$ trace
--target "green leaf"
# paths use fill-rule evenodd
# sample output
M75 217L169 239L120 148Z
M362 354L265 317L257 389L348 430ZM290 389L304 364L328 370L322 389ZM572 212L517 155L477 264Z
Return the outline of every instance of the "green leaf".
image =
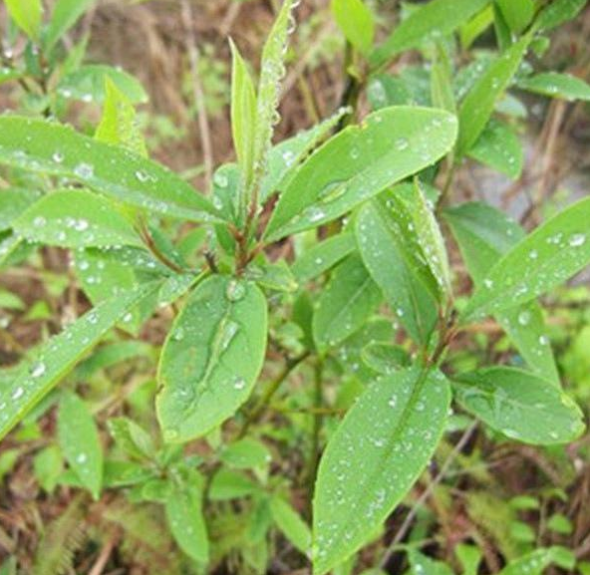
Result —
M477 80L463 101L459 111L459 117L460 131L457 146L457 152L460 157L465 155L478 140L493 113L496 102L505 91L519 67L528 47L530 40L529 34L514 44L495 60Z
M296 259L292 267L292 271L299 282L304 283L313 279L328 271L343 259L354 251L356 247L356 243L354 234L348 233L341 233L317 244L303 253L303 255Z
M313 334L317 347L322 350L336 346L362 327L369 316L381 301L381 292L371 277L363 264L359 255L355 253L349 256L337 266L327 286L321 294L317 303L313 319Z
M493 264L525 236L524 230L504 214L493 207L480 203L468 203L446 210L444 215L457 241L470 274L478 286L482 283ZM497 319L509 336L531 369L541 377L559 384L559 377L551 347L545 334L546 328L541 307L533 301L526 304L507 310L495 314Z
M293 137L283 141L269 150L267 160L266 173L261 183L260 198L263 205L275 191L281 191L287 187L289 181L294 175L300 164L330 133L351 109L343 107L331 116L308 130L303 131Z
M519 138L508 125L492 119L485 128L473 146L466 155L497 170L513 179L518 179L522 171L524 160L523 148Z
M523 79L518 82L518 87L526 90L532 92L555 98L560 98L570 101L577 100L590 101L590 85L583 80L569 74L562 74L554 72L547 72Z
M422 253L415 227L404 203L400 202L397 196L401 194L401 186L365 205L358 215L356 223L356 234L359 251L365 264L373 279L380 287L389 303L412 338L421 343L426 343L437 321L437 284Z
M284 0L282 7L268 36L263 49L257 99L257 107L253 164L255 171L255 177L252 185L256 186L264 174L267 154L271 144L274 126L277 122L278 110L281 82L285 73L284 61L290 29L293 23L293 17L292 12L296 4L296 0Z
M70 467L82 483L92 494L95 500L99 500L102 483L103 469L103 456L97 428L95 421L85 402L73 393L69 392L62 395L58 413L58 434L60 446Z
M63 77L57 87L57 93L67 99L74 99L88 103L93 102L103 104L108 96L107 82L111 82L133 105L148 102L148 97L141 83L134 77L122 70L105 65L84 65Z
M328 444L320 463L314 498L314 575L322 575L359 549L401 501L420 475L432 456L444 430L450 401L449 383L440 372L430 372L415 367L379 379L369 386L357 402L349 411Z
M206 525L202 509L202 496L199 490L192 488L174 488L166 500L166 515L172 534L182 551L199 563L206 564L209 559L209 544Z
M549 30L559 26L564 23L572 19L586 6L587 0L554 0L543 8L537 17L534 26L535 30Z
M15 221L13 227L16 232L30 241L69 248L96 247L108 247L126 245L144 246L142 241L126 217L107 199L86 191L73 189L59 191L46 195L32 206Z
M246 65L234 43L230 40L233 64L232 69L231 118L233 141L243 177L244 189L249 189L254 173L254 155L256 132L257 99L254 86ZM242 209L245 209L245 204L242 204Z
M274 496L270 501L270 508L273 519L280 530L293 545L298 550L305 555L310 554L312 537L310 528L288 502L278 496Z
M109 431L115 442L119 448L132 457L139 460L148 460L153 459L156 453L156 449L153 441L151 437L145 430L132 420L124 417L118 417L116 418L110 418L107 423Z
M0 231L6 230L11 228L14 221L16 219L40 197L39 193L32 190L13 188L3 189L0 193Z
M582 412L574 402L551 382L543 379L536 375L522 370L505 367L494 367L455 376L453 382L457 401L468 411L496 430L511 438L522 442L539 445L560 444L574 440L583 432L584 427Z
M586 198L570 206L550 219L517 244L494 265L474 294L463 313L463 318L479 316L484 312L493 313L514 307L529 301L561 284L590 263L590 238L588 238L588 221L590 221L590 198Z
M214 207L183 180L164 167L120 148L102 143L77 133L69 127L41 120L6 115L0 117L0 163L42 174L48 174L71 179L84 184L94 190L116 199L162 215L196 221L210 221L219 218Z
M362 53L366 54L371 50L375 33L375 23L370 9L366 6L362 0L332 0L331 6L332 12L337 23L347 40L351 44Z
M442 43L438 43L436 48L435 57L431 71L431 97L433 106L455 113L456 109L456 103L454 94L452 78L453 74L451 61L446 47Z
M255 282L261 287L268 290L279 291L289 293L293 293L299 288L296 280L288 265L283 259L275 263L268 263L264 262L260 264L254 263L249 265L245 271L244 276L247 279Z
M277 240L288 235L321 225L344 214L357 205L381 192L388 186L417 172L434 163L450 150L454 143L457 131L456 118L445 111L413 107L391 107L370 114L361 125L347 128L324 144L299 170L280 198L266 231L267 239Z
M524 573L528 575L541 575L545 569L555 561L559 554L559 547L551 547L553 548L538 549L514 560L510 561L510 563L500 571L498 575L520 575Z
M439 561L434 560L413 549L409 549L408 555L412 569L412 575L454 575L454 572L445 564Z
M373 341L362 349L361 356L364 363L370 368L376 372L385 375L390 374L410 364L410 359L408 354L402 347Z
M14 80L19 79L24 76L24 72L5 66L0 66L0 85L7 82Z
M44 42L45 49L49 52L54 46L94 2L94 0L58 0L55 5Z
M95 133L95 139L102 142L123 147L143 157L148 155L144 139L137 124L136 112L132 102L116 85L111 79L106 78L106 91L102 117Z
M5 0L6 7L11 18L27 35L31 39L35 41L39 40L39 34L42 20L43 6L40 0Z
M166 442L184 442L207 433L231 416L249 397L263 364L267 337L267 306L263 294L254 284L221 276L213 276L199 285L189 298L174 324L164 346L159 368L159 380L162 387L157 399L158 416Z
M222 469L215 474L211 482L211 487L209 493L209 498L213 501L223 501L251 496L259 491L258 486L250 479L243 474L225 469Z
M482 558L482 554L480 550L477 546L462 543L457 545L454 549L454 551L463 569L462 575L477 575Z
M254 469L258 468L262 469L267 467L271 460L271 456L267 447L262 443L252 438L245 438L228 445L222 452L220 458L227 466L236 469Z
M533 0L496 0L505 20L512 31L517 34L523 31L530 23L534 15L536 8Z
M0 439L6 435L75 365L126 313L145 298L157 290L158 284L151 283L131 292L123 292L99 305L69 326L60 334L52 338L38 349L34 360L21 364L18 373L10 383L0 388Z
M421 45L427 40L433 41L443 38L467 21L488 4L489 0L432 0L420 8L412 12L410 16L401 22L388 39L371 54L371 63L375 66L380 66L388 60L399 53Z

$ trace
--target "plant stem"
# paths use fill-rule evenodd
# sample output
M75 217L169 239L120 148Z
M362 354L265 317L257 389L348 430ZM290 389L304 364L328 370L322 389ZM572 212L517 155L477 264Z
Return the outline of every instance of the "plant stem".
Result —
M311 516L311 505L320 456L320 436L324 415L322 414L323 394L323 377L324 365L323 358L318 357L315 367L314 374L314 408L310 458L307 473L307 482L308 494L307 503L309 507L308 511Z

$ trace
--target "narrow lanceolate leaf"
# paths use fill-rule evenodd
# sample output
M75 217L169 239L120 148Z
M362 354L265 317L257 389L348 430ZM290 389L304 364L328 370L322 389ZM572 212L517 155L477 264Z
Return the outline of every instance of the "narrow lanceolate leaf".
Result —
M41 0L4 0L11 19L33 40L38 40L42 17L43 9Z
M329 270L356 249L356 243L354 234L350 233L342 233L326 240L314 246L302 254L294 263L292 267L292 272L300 283L304 283L317 277Z
M421 343L427 342L437 320L437 285L428 266L422 255L414 227L404 205L396 199L396 187L394 190L365 205L358 216L356 224L356 234L359 252L374 281L379 285L389 303L412 338Z
M230 42L232 54L232 83L231 106L231 118L234 146L244 180L244 189L248 189L253 176L254 146L256 131L256 107L257 103L255 89L247 67L237 48L234 43Z
M50 51L53 46L60 40L68 29L72 27L88 8L93 4L95 0L58 0L55 5L48 28L44 43L47 51Z
M280 198L266 232L268 239L276 240L288 235L321 225L344 214L357 205L381 192L388 186L417 172L434 163L450 150L455 141L457 130L456 118L445 111L415 107L393 107L380 110L368 116L360 126L349 127L328 141L301 167Z
M274 126L277 122L279 98L281 87L281 82L285 73L284 59L287 48L287 40L293 24L293 17L292 12L297 0L284 0L283 4L263 49L257 99L256 130L254 148L254 168L258 177L262 177L264 173L266 156L270 147Z
M108 247L126 245L143 246L142 241L129 222L117 209L113 203L107 199L87 191L79 190L62 190L45 196L31 207L14 222L13 229L29 241L70 248L97 247Z
M523 574L532 575L541 575L552 563L556 563L563 548L556 547L546 548L538 549L523 556L513 560L499 572L499 575L519 575Z
M418 478L432 456L444 430L450 399L450 388L448 382L440 372L430 372L414 367L379 379L372 384L349 411L331 439L321 460L315 489L313 537L314 575L322 575L351 555L361 547L400 502Z
M281 142L270 150L267 157L266 174L262 180L260 193L261 203L265 203L274 192L279 192L286 188L289 181L294 175L300 164L320 143L326 139L342 118L349 112L351 108L343 107L331 116L308 130L302 131L295 136Z
M370 10L362 0L332 0L331 8L335 19L345 36L348 42L363 54L368 53L372 46L374 37L375 29L374 19Z
M390 37L371 54L371 63L377 66L383 64L389 59L401 52L419 46L426 40L437 40L451 33L461 25L465 23L488 4L489 0L433 0L414 12L397 26Z
M535 22L534 30L549 30L559 26L565 22L572 19L583 9L588 0L553 0L541 10Z
M566 395L552 383L526 371L505 367L495 367L455 376L454 383L457 400L465 409L481 419L491 427L513 439L527 443L544 445L565 443L575 439L584 431L583 415L578 406Z
M10 383L0 389L0 439L6 435L74 366L104 335L109 329L115 325L135 306L145 298L156 291L159 285L152 283L131 292L122 293L100 304L69 326L60 334L52 338L37 350L35 359L22 364L17 375Z
M572 75L553 72L547 72L530 77L519 81L518 87L526 90L532 92L555 98L559 98L569 100L579 100L590 101L590 85L583 80Z
M199 285L190 297L174 324L164 347L159 368L159 380L162 388L157 400L158 415L166 442L184 442L207 433L231 416L248 398L259 374L264 360L267 334L267 306L263 294L254 284L221 276L213 276Z
M457 241L469 272L477 286L481 284L492 266L499 258L525 237L524 230L504 214L491 206L480 203L468 203L446 210L444 215ZM559 384L559 377L554 356L546 332L546 328L541 307L535 300L495 314L496 318L507 333L531 369L540 376Z
M493 113L496 102L508 87L526 52L531 36L527 35L513 45L494 61L477 81L465 98L459 110L460 131L457 146L459 156L465 155L476 142L483 131Z
M518 137L508 125L497 121L491 120L467 154L470 157L497 170L513 179L517 179L520 175L523 167L524 157L522 145Z
M512 31L518 34L523 31L533 18L536 8L533 0L496 0L506 22Z
M588 235L588 221L590 221L590 197L574 204L550 219L516 245L494 265L475 292L463 314L465 318L480 315L484 312L491 313L508 309L529 301L559 285L584 268L590 263L590 239Z
M311 551L311 531L309 527L303 520L290 504L278 496L274 496L270 502L270 508L273 519L278 527L292 545L302 553L306 555Z
M351 254L335 269L328 285L319 298L313 318L313 331L314 339L318 347L323 350L336 346L359 329L381 301L381 292L369 274L358 254Z
M126 150L99 142L78 133L66 126L41 120L5 115L0 118L0 163L35 172L68 178L81 183L96 191L121 201L162 215L194 221L207 221L219 219L217 212L211 204L183 180L159 164L140 157Z
M90 491L95 499L99 498L102 484L103 472L103 455L97 427L92 415L85 402L73 393L69 392L63 395L60 401L58 416L58 430L59 444L70 467L75 473L80 482Z
M198 489L188 488L176 488L171 490L166 502L166 516L175 540L181 549L191 558L201 564L206 564L209 559L209 544L206 525L202 509L202 495Z
M107 79L105 88L106 92L102 118L95 132L95 139L105 143L124 147L141 156L147 157L147 148L137 122L136 112L132 102L111 80Z

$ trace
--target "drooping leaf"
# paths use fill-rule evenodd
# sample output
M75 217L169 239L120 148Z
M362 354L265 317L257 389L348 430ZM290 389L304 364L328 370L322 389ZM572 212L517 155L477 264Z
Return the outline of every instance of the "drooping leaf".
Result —
M590 198L586 198L570 206L550 219L514 246L493 266L477 289L463 313L464 318L477 316L484 312L493 313L514 307L527 302L561 284L590 263L590 238L588 238L588 222L590 218Z
M356 223L356 234L359 251L366 266L375 282L379 285L387 300L410 335L418 342L425 343L432 332L438 316L437 307L437 284L421 252L421 248L411 216L397 197L400 192L401 186L365 205L359 213Z
M493 112L497 101L509 85L525 54L530 40L530 34L515 43L494 61L477 80L463 101L459 111L460 132L457 144L457 152L459 156L466 155L477 141L487 124Z
M166 442L184 442L208 432L228 418L247 400L261 370L265 354L267 331L267 308L264 296L254 284L221 276L213 276L199 285L191 295L175 322L164 346L159 368L159 380L162 387L157 399L158 416Z
M12 381L0 389L0 438L4 437L73 367L103 336L111 328L133 307L158 289L158 284L151 283L129 292L119 294L94 308L68 327L60 334L52 338L37 350L35 359L23 363Z
M63 77L57 87L57 92L66 99L74 99L88 103L92 102L100 104L104 103L108 93L106 86L109 81L133 104L147 103L148 97L141 83L135 78L122 70L105 65L84 65Z
M28 37L35 41L39 39L39 34L41 25L43 10L43 6L40 0L4 0L9 14L13 21L26 33Z
M445 217L458 243L469 272L477 285L481 283L495 261L508 251L525 236L524 230L504 214L491 206L480 203L468 203L445 210ZM546 335L546 328L541 307L534 300L526 304L495 314L498 321L505 330L531 369L541 377L559 384L559 377L552 350Z
M554 72L547 72L523 79L518 82L518 87L526 90L532 92L555 98L559 98L571 101L576 100L590 101L590 85L581 79L569 74L562 74Z
M77 21L94 2L94 0L58 0L55 5L44 41L45 48L49 52L64 35Z
M162 166L120 148L102 143L77 133L69 127L41 120L6 115L0 117L0 163L35 172L69 178L103 194L150 211L171 217L187 219L193 221L210 221L218 218L217 212L210 203L183 180Z
M202 494L196 488L176 488L171 490L166 501L166 516L173 536L181 549L190 557L199 563L206 564L209 559L209 545L207 529L202 509Z
M454 116L444 111L414 107L392 107L375 112L367 117L361 125L347 128L324 144L299 170L280 198L266 232L267 238L273 240L317 226L334 219L398 181L415 173L437 161L452 147L456 136L457 124Z
M92 494L95 500L99 498L102 484L103 472L103 455L97 428L95 421L85 402L74 393L68 392L61 396L58 415L58 431L59 443L69 465L80 481Z
M447 380L438 372L428 372L417 366L379 379L368 388L347 414L328 444L320 463L314 498L314 575L322 575L359 549L400 502L420 475L430 459L444 430L450 399L450 389Z
M428 40L435 40L440 39L449 34L485 7L489 0L432 0L417 10L413 11L411 15L397 26L391 36L371 54L371 63L375 66L380 66L388 60L399 53L418 46Z
M370 10L362 0L332 0L331 6L332 12L337 23L347 40L358 50L363 54L367 54L372 47L375 31L374 19Z
M574 402L551 382L543 379L536 375L519 369L504 367L493 367L455 376L453 379L456 399L467 411L480 418L491 427L513 439L527 443L544 445L565 443L576 439L584 429L581 410Z
M518 179L522 171L524 160L524 155L522 145L518 137L508 125L497 121L492 120L485 128L473 146L466 155L497 170L513 179Z
M14 188L0 190L0 232L11 228L14 221L41 196L39 193L33 190Z
M95 133L95 139L104 143L122 146L143 157L147 157L147 148L143 137L137 124L136 112L132 102L116 85L113 81L107 78L106 83L106 91L102 117Z
M248 190L254 175L254 150L256 135L257 98L253 82L245 63L234 43L230 42L232 54L232 84L231 107L231 122L234 145L243 177L243 190ZM243 210L246 204L241 204Z
M317 277L329 270L339 262L354 251L356 247L356 243L354 234L348 233L342 233L317 244L302 254L293 264L292 269L295 276L300 283L304 283Z
M316 307L313 319L313 334L315 342L319 349L324 350L337 345L360 328L381 301L381 292L363 264L359 255L355 253L348 257L335 268L329 283L320 296Z
M13 227L16 232L30 241L51 245L70 248L95 247L108 247L126 245L143 246L142 242L129 221L108 199L86 191L73 189L58 191L47 195L33 205L14 222Z
M278 496L274 496L270 501L270 508L273 519L278 527L292 545L305 555L309 554L311 547L311 541L312 537L310 528L288 502Z

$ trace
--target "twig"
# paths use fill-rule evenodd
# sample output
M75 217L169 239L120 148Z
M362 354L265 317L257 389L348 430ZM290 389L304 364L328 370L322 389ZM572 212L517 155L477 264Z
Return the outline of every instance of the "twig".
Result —
M476 421L466 430L452 451L447 458L439 472L418 499L408 514L393 540L386 550L380 562L380 567L384 570L400 542L403 540L411 526L420 508L430 496L436 487L445 477L451 466L471 438L477 427L478 422Z
M197 108L199 130L201 143L203 151L203 158L208 191L211 186L214 162L209 121L206 108L203 88L199 72L199 52L198 47L193 37L193 32L192 28L193 16L192 8L189 0L182 0L181 5L181 14L184 30L185 28L185 43L187 50L193 83L193 95Z

